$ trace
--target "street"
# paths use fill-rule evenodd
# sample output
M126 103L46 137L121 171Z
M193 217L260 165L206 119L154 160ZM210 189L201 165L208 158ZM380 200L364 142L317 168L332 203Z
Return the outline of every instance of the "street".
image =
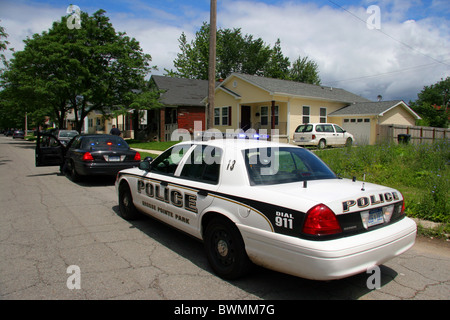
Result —
M72 299L193 300L213 299L218 300L238 300L355 299L368 300L413 299L437 300L450 299L450 243L443 240L432 240L419 237L414 247L402 255L381 266L381 285L379 289L370 289L367 284L370 274L361 274L346 279L326 282L311 281L282 274L258 267L246 278L235 281L224 281L213 274L207 262L202 243L150 218L127 222L118 216L118 206L113 179L87 179L79 183L74 183L59 173L59 167L36 168L34 162L34 143L22 140L17 140L1 135L0 140L0 300L30 299Z

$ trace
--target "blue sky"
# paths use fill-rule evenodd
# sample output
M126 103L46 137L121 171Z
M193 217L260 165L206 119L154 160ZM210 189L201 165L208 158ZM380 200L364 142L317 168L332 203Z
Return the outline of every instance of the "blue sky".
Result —
M329 86L340 87L373 100L380 94L387 100L395 99L414 100L423 86L432 84L450 75L450 0L322 0L316 1L300 0L217 0L217 18L218 28L241 28L243 33L262 38L267 44L272 45L280 38L283 54L293 62L300 56L307 56L318 63L322 83ZM125 32L139 41L144 51L153 57L152 63L160 69L153 74L163 74L165 69L173 69L173 61L179 51L178 40L183 31L191 41L204 21L208 22L210 0L122 0L115 1L97 0L36 0L32 1L18 0L0 0L0 23L9 35L10 46L18 50L23 50L23 40L35 33L40 33L51 27L52 22L61 18L70 4L78 5L82 10L91 14L100 8L106 10L116 30ZM372 14L366 10L373 4L380 9L380 29L369 29L367 23Z

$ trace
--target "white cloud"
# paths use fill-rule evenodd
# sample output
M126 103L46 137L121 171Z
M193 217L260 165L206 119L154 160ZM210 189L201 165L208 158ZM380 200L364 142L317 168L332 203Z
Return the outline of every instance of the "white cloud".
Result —
M382 6L395 8L397 15L384 12L390 16L386 20L382 17L381 30L369 30L365 22L369 16L366 12L366 7L353 7L347 11L329 6L318 7L314 5L289 2L275 5L256 4L251 1L228 1L223 3L218 19L223 28L241 27L243 32L260 37L269 44L275 43L276 39L280 38L283 52L292 62L300 55L307 55L318 63L323 84L341 87L374 100L379 93L386 99L403 99L407 102L411 99L415 99L417 94L424 86L437 82L442 78L450 75L450 35L441 31L427 19L416 21L397 22L403 18L410 7L406 1L383 1ZM429 65L428 68L414 69L415 66ZM447 66L436 62L446 60ZM365 77L380 74L387 74L376 77ZM356 79L351 81L338 81L347 79ZM393 72L406 69L404 72Z
M218 2L218 28L241 28L243 33L262 38L267 44L272 45L280 38L283 54L293 62L300 56L307 56L318 63L323 84L340 87L373 100L380 94L386 99L403 99L407 102L416 98L416 94L426 85L430 85L450 75L450 22L444 17L430 17L414 20L409 20L408 14L416 3L396 0L385 0L377 1L381 8L381 30L369 30L364 22L370 16L365 10L372 2L365 2L359 7L345 7L350 13L331 4L320 7L312 3L290 2L279 2L274 6L255 1L227 1ZM173 13L152 16L148 19L141 16L137 19L133 12L125 13L114 12L105 8L116 30L125 32L138 40L145 52L151 54L153 59L152 64L158 66L159 70L156 74L163 74L164 68L173 70L173 61L179 52L178 39L183 31L190 42L204 21L209 21L209 12L202 11L194 12L190 6L179 9L185 13L174 21ZM65 13L65 7L55 8L40 4L38 8L30 2L0 2L0 20L9 35L10 47L23 50L22 40L34 33L39 33L51 27L52 22L60 19ZM154 8L142 6L139 10L151 10L155 13ZM436 61L445 61L445 65Z

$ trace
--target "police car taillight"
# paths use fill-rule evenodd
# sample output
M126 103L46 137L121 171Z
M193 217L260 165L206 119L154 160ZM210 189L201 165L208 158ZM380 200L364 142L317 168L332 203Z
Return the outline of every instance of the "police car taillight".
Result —
M400 214L402 217L405 213L405 198L402 193L402 198L403 198Z
M308 211L306 215L305 222L303 228L303 233L317 236L334 234L342 232L341 226L337 220L336 216L332 210L323 204L320 204L315 206Z
M86 154L85 152L82 158L82 161L94 161L94 159L91 153L90 152L86 152Z

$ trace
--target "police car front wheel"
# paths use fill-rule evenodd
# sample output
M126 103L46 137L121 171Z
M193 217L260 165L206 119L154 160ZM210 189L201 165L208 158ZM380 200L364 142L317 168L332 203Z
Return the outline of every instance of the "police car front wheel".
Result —
M132 197L131 192L128 185L126 184L122 184L119 188L119 207L120 215L123 219L128 220L133 220L139 217L139 213L135 206L134 206Z
M206 227L204 243L209 263L216 274L225 279L229 280L238 278L246 274L249 270L252 264L247 256L243 240L236 226L229 220L225 218L219 217L211 221Z

